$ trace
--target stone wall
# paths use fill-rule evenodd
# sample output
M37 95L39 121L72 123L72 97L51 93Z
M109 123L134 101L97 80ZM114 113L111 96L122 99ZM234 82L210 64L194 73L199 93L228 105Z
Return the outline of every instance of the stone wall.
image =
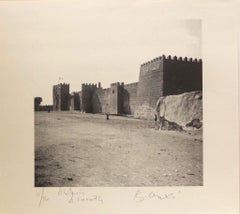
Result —
M80 110L84 112L91 113L129 114L134 115L134 117L140 118L153 119L154 117L156 103L159 97L177 94L199 90L202 91L202 61L200 60L188 58L174 57L162 55L162 56L154 59L141 65L139 76L139 82L124 85L124 83L112 83L109 88L103 89L100 84L82 84L82 91L76 94L69 99L69 85L65 84L60 84L53 87L53 110L69 110L69 106L71 110Z
M139 81L137 91L137 95L136 108L134 112L134 117L141 118L150 119L154 118L155 105L159 97L177 94L181 94L181 93L199 90L202 90L202 61L200 60L190 58L174 57L169 56L166 58L164 54L163 56L157 58L145 63L141 65L140 70Z
M95 84L82 84L82 88L80 98L81 96L81 101L80 99L81 105L81 111L88 113L92 113L93 111L92 99L93 95L94 94L96 89L97 89L97 85Z
M151 119L154 118L154 109L157 101L159 97L163 95L163 59L164 58L160 57L143 64L142 64L140 68L139 81L137 89L136 107L134 113L134 117L141 118Z
M94 93L92 99L93 113L109 113L110 111L109 107L110 103L110 94L111 90L110 88L106 89L101 88L97 88Z
M71 94L69 100L69 110L80 110L80 99L79 92L74 92L72 93Z
M118 83L112 83L110 87L110 103L109 107L110 109L110 114L118 114L119 112L119 100L120 102L119 95L119 88L120 84Z
M189 59L185 57L184 59L175 57L171 58L171 56L167 57L169 58L164 59L163 64L163 68L164 72L163 79L164 84L163 85L163 96L178 94L180 94L186 92L201 90L202 90L202 61L197 59L193 60L190 57Z
M61 83L60 84L53 86L53 110L60 111L69 110L69 84Z
M159 57L149 62L142 64L140 68L139 81L137 91L137 100L138 106L140 106L146 103L148 103L153 108L159 96L162 96L163 92L163 61L162 57Z
M34 110L37 111L52 111L53 109L53 105L40 105L40 107L39 105L37 109Z
M124 114L128 114L133 115L137 104L137 91L138 83L136 82L134 83L124 85L124 87L122 91L122 113Z

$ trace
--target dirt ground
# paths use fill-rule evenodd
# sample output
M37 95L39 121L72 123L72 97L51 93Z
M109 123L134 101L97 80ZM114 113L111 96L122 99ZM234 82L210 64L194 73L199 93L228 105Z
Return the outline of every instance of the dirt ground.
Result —
M186 185L190 186L203 185L202 133L200 131L188 132L164 131L154 130L154 121L147 121L124 117L116 116L110 116L110 120L105 120L105 115L97 114L82 114L78 112L35 112L35 186L76 186L179 186Z

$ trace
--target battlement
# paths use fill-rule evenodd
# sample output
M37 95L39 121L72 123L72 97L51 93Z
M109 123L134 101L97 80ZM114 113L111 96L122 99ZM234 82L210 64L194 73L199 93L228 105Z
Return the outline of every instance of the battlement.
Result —
M69 92L70 84L64 83L60 83L58 84L53 86L53 110L63 111L64 110L69 110L68 106Z
M125 85L126 87L131 86L135 86L139 83L137 82L133 82L135 83L130 83Z
M67 83L60 83L54 86L62 86L69 87L71 85Z
M111 83L110 87L111 85L111 87L120 86L124 87L124 82L119 83L121 82L117 82L115 83Z
M180 57L168 55L167 58L165 55L161 55L163 56L160 56L144 63L140 65L142 66L140 67L144 66L147 66L155 62L166 60L168 60L180 62L189 62L198 63L202 63L202 59L198 59L196 58L194 59L190 57L189 58L187 57Z
M96 89L97 88L97 84L89 83L86 83L82 84L82 90L85 89Z
M139 82L124 84L124 82L112 82L108 88L103 88L100 82L94 83L85 83L81 84L81 92L74 92L69 93L70 84L62 82L53 86L53 110L80 110L88 113L98 113L107 112L113 114L123 113L130 114L134 114L134 112L142 112L141 107L146 105L150 108L154 108L159 97L178 94L191 91L202 90L202 59L198 59L190 57L182 56L161 55L146 62L141 65L139 75Z
M97 86L97 84L89 83L83 83L82 86L86 86L95 87Z

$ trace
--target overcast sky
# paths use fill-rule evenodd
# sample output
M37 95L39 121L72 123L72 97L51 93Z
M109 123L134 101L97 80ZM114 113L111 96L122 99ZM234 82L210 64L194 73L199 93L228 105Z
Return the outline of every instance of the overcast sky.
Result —
M64 81L70 84L70 91L80 91L82 83L97 83L99 80L104 88L109 87L110 83L119 81L129 83L138 81L140 64L159 56L163 54L168 55L175 55L185 57L201 58L201 20L187 20L169 19L162 15L166 13L157 2L152 4L148 4L144 1L119 1L112 1L102 0L91 3L41 3L37 2L17 3L13 5L5 4L1 4L0 9L0 24L1 36L4 43L1 43L1 49L10 51L13 60L20 75L29 80L29 84L33 96L39 96L43 98L43 104L52 104L52 85L57 84L59 77L63 77Z

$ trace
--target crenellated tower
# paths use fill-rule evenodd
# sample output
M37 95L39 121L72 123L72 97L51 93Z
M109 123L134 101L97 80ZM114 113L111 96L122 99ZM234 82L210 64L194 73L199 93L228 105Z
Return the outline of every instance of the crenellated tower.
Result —
M63 83L59 83L61 84L54 85L53 88L53 110L58 111L64 111L69 110L69 84Z
M81 111L88 113L89 113L93 112L92 99L93 95L97 88L97 84L82 84L82 88L80 97L80 101Z
M123 81L122 83L116 82L118 83L112 83L110 87L110 113L113 114L117 114L122 113L123 109L123 93L124 85Z
M137 92L137 107L139 111L144 111L141 109L148 109L146 114L152 114L151 109L155 108L156 103L159 97L164 96L181 94L181 93L193 91L202 90L202 59L194 59L185 57L167 56L163 55L141 65L140 70L139 80Z

